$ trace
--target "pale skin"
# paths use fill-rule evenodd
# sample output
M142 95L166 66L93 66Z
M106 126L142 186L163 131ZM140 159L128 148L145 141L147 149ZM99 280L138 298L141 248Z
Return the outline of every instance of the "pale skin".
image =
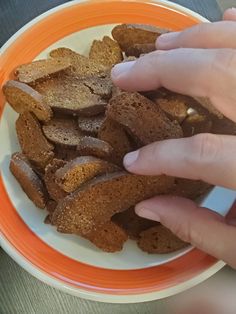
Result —
M144 91L156 89L162 86L173 91L193 96L208 97L216 108L230 119L236 122L236 9L229 9L224 14L223 21L211 24L206 23L195 26L182 32L164 34L157 39L156 46L158 50L143 57L137 61L120 64L113 67L112 76L114 83L124 90L133 91ZM188 138L168 140L154 143L126 155L124 159L124 165L129 172L147 175L157 175L161 174L192 179L200 179L206 182L232 189L236 189L236 136L201 134ZM231 209L225 218L206 208L199 207L194 201L178 197L158 196L140 203L136 207L136 213L140 216L159 221L183 240L236 268L236 205Z

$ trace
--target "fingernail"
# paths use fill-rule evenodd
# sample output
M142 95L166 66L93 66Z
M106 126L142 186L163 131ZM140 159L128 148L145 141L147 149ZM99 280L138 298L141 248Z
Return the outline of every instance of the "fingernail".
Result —
M157 38L157 42L156 43L158 47L162 47L168 44L169 44L177 38L179 34L179 32L168 32L170 33L166 33L161 35Z
M123 162L125 167L129 167L137 160L139 155L139 151L133 151L135 152L128 153L124 158Z
M138 208L140 207L136 206L135 211L138 216L151 220L153 220L159 222L160 222L160 218L157 212L155 211L153 211L147 208L142 208L144 207Z
M126 62L115 65L112 70L111 73L112 78L117 78L122 75L124 75L130 71L130 70L133 66L135 62L136 61L129 61L131 62Z

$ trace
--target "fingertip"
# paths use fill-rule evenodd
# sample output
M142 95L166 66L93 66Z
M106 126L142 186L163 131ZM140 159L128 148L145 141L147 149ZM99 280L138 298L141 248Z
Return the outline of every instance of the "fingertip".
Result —
M232 7L234 8L230 8L225 11L223 15L223 20L234 21L236 21L236 8Z
M127 74L128 74L131 69L135 63L135 61L128 61L130 62L126 62L117 64L112 68L111 73L111 77L114 82L118 81L122 75L123 77Z
M156 48L159 49L167 49L174 48L176 40L177 40L180 32L168 32L170 33L166 33L159 36L156 41Z
M126 169L130 169L134 165L137 160L139 156L139 151L137 150L138 151L131 152L125 155L125 156L123 160L123 164Z

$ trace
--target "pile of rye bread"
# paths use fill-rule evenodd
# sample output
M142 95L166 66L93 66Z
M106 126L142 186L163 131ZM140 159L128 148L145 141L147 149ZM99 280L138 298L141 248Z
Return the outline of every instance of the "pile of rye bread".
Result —
M16 130L21 151L12 155L9 168L26 194L36 206L48 211L46 222L56 227L58 232L73 234L86 238L103 251L110 252L120 251L128 238L134 239L142 250L149 253L168 253L182 248L187 245L159 223L141 218L135 214L134 207L139 201L161 194L170 194L195 199L208 191L210 186L203 182L164 176L140 176L129 173L123 168L122 161L125 154L153 142L165 139L185 137L204 132L227 134L236 134L235 124L227 119L214 109L209 102L203 99L198 100L162 89L141 94L122 91L113 85L110 76L111 69L115 64L136 58L155 49L155 41L162 31L154 27L143 25L118 25L112 31L113 39L107 36L100 40L94 40L88 57L66 48L59 48L50 52L48 59L36 61L18 66L14 73L16 79L7 82L2 89L7 101L19 115L16 121Z

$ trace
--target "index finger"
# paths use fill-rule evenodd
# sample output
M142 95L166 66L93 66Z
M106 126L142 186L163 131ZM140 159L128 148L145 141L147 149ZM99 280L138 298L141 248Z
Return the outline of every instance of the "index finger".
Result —
M167 51L156 51L140 58L136 61L116 65L112 71L112 78L115 84L122 89L130 91L143 91L154 90L162 86L172 91L196 97L208 97L212 101L216 108L229 118L236 121L236 112L235 108L236 98L236 75L234 69L236 69L236 53L234 49L202 49L180 48Z

